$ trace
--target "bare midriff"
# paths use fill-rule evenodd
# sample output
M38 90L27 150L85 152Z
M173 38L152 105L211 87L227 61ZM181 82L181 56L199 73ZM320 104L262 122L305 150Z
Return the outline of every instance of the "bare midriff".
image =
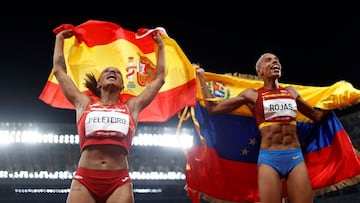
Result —
M279 123L279 124L268 125L260 129L261 139L261 143L260 148L266 150L282 150L289 149L300 148L300 144L298 139L297 130L297 126L293 124L283 124Z
M80 167L95 170L121 170L128 169L127 153L124 148L114 145L93 145L85 148L81 155L78 165Z

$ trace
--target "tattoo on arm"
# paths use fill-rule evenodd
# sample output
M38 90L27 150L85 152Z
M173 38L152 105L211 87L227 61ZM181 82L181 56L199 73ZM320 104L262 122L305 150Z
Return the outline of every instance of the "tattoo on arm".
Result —
M56 65L61 67L64 68L66 67L65 60L63 56L59 56L56 61Z

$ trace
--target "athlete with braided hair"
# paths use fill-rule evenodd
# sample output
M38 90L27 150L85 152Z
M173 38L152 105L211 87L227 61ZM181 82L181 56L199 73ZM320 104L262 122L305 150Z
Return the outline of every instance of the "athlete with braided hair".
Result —
M132 182L129 176L127 156L130 150L132 140L136 130L138 117L140 113L155 97L165 82L165 45L160 32L156 32L152 37L157 46L158 52L155 76L151 82L147 86L138 96L131 98L124 102L119 99L120 93L124 87L123 78L121 72L115 67L108 67L103 70L98 79L89 74L85 84L89 90L99 97L99 101L93 101L89 95L81 92L67 74L63 50L64 46L64 39L74 36L73 30L69 29L58 32L56 38L53 59L53 70L57 80L65 96L74 105L76 112L76 120L80 143L80 150L81 154L77 169L72 181L69 193L67 199L67 203L133 203L134 201Z

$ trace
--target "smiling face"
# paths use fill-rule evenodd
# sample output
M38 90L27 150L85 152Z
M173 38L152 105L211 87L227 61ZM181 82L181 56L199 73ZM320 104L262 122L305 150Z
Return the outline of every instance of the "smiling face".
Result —
M107 67L107 68L103 70L98 80L98 88L102 88L106 89L117 90L121 91L123 88L123 79L120 70L114 67Z
M266 53L261 56L256 64L256 70L259 76L263 78L263 79L268 78L272 78L277 79L281 77L281 68L282 68L278 58L273 54L269 53Z

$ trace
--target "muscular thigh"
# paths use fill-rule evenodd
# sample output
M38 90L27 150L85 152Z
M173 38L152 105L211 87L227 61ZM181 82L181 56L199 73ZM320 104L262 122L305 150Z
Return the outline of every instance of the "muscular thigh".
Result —
M258 167L258 186L260 195L260 199L262 203L273 202L279 202L282 196L282 183L279 175L271 166L264 164L260 164Z
M123 185L122 186L117 188L108 198L106 203L134 203L134 199L132 183L128 183Z
M295 202L293 203L300 202L304 203L307 202L312 202L313 196L312 188L311 183L305 163L306 162L302 162L293 169L290 173L287 179L287 189L290 202Z
M76 180L73 180L71 184L69 193L67 198L66 203L96 203L95 199L93 197L87 188Z

